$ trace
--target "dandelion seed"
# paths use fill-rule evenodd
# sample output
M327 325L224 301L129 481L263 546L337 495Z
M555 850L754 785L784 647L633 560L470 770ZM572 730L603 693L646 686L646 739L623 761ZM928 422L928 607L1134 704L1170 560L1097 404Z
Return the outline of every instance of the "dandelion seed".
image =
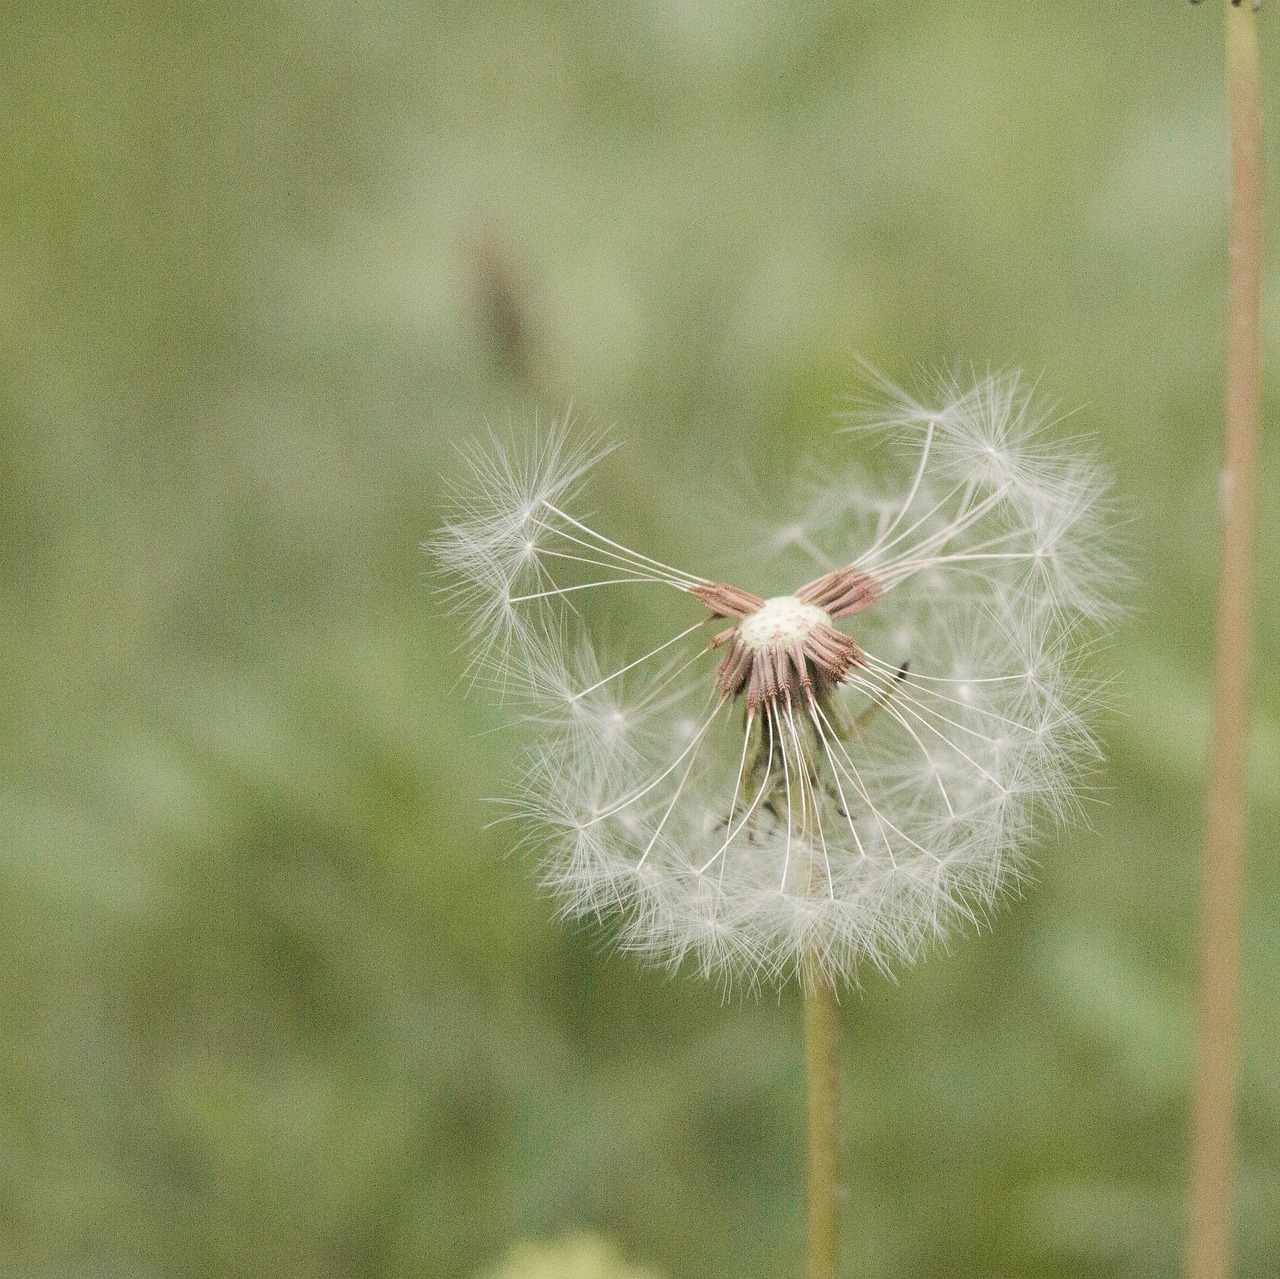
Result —
M670 965L687 960L726 983L855 980L859 965L909 961L953 924L980 921L1020 875L1037 810L1062 819L1075 807L1085 765L1097 755L1085 714L1101 695L1080 668L1089 626L1108 620L1119 566L1108 541L1106 480L1073 446L1052 443L1015 374L997 374L966 388L939 379L921 401L877 378L878 401L851 414L849 428L879 447L888 479L877 486L865 472L804 478L801 507L761 534L762 556L797 567L792 591L768 598L636 552L570 512L592 466L608 449L560 424L511 447L497 443L468 455L469 477L435 549L474 646L473 673L524 706L537 738L511 809L568 915L616 917L624 947ZM651 649L603 662L578 614L578 602L598 590L630 597L617 608L639 612L654 589L687 595L691 615Z

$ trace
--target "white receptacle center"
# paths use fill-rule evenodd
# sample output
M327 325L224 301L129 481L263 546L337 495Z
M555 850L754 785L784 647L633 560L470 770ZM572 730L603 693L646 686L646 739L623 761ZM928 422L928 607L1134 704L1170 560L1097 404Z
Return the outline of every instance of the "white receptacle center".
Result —
M820 623L830 624L830 615L819 607L802 601L794 596L781 596L766 600L759 609L742 620L738 628L742 642L751 651L758 652L774 648L788 649L796 645L801 645Z

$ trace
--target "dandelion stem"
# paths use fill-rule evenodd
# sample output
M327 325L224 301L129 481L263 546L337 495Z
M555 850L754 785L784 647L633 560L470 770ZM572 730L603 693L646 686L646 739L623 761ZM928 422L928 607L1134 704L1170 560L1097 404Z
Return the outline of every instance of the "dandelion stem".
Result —
M1191 1205L1187 1271L1192 1279L1228 1279L1233 1270L1232 1251L1239 1004L1239 964L1245 818L1249 686L1258 457L1260 432L1260 324L1263 193L1260 78L1256 16L1250 10L1226 4L1226 75L1232 157L1229 257L1225 467L1222 486L1223 526L1204 863L1198 1035L1192 1134Z
M832 977L822 972L818 962L807 962L803 976L808 1084L808 1206L806 1279L837 1279L840 1252L841 1139L838 1004Z

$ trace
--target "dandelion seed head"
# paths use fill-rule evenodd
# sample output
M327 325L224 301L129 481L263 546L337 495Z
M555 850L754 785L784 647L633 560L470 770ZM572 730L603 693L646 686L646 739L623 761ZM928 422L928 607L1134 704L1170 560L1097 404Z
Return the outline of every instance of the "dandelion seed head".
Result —
M525 724L531 746L509 810L565 916L605 918L625 950L749 989L784 982L806 969L843 981L912 960L953 927L981 927L1002 895L1019 885L1038 817L1072 818L1098 750L1087 721L1104 696L1083 665L1092 634L1114 614L1113 595L1123 568L1112 547L1106 478L1079 446L1058 444L1016 374L990 374L965 387L948 377L928 380L918 398L875 376L876 401L857 408L849 422L881 466L859 460L835 474L803 470L794 513L777 518L761 552L801 571L790 592L765 598L632 549L577 513L582 485L606 447L563 424L468 453L453 515L434 545L473 648L473 678L501 695ZM577 607L586 594L607 593L615 614L639 616L653 591L682 594L689 620L652 648L606 659ZM760 581L779 570L760 560Z

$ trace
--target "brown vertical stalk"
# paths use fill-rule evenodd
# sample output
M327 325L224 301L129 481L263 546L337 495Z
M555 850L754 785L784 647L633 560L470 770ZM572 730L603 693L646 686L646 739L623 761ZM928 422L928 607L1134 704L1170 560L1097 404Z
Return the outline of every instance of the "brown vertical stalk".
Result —
M813 965L806 974L804 997L808 1083L808 1210L806 1279L837 1279L840 1248L839 1200L841 1193L841 1144L838 1006L834 984Z
M1229 257L1225 467L1222 479L1223 523L1204 872L1200 999L1192 1141L1192 1180L1188 1269L1191 1279L1227 1279L1232 1274L1240 932L1244 849L1250 661L1260 415L1260 311L1262 255L1262 191L1261 108L1257 24L1252 10L1226 3L1226 74L1232 156Z

